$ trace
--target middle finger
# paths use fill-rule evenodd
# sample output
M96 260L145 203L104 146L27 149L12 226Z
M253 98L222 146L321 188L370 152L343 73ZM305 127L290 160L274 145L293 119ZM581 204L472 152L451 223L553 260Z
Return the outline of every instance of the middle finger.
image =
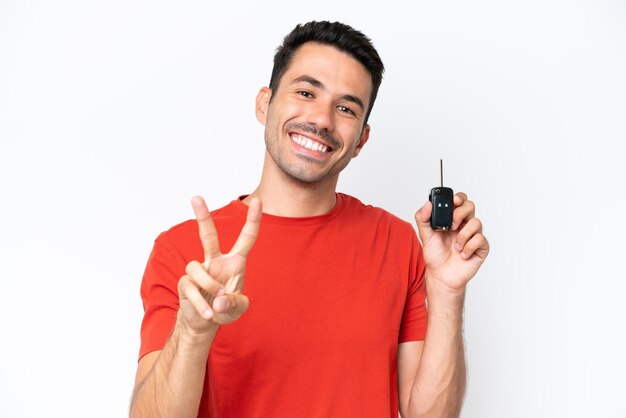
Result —
M470 219L474 218L475 212L475 207L474 203L470 200L465 200L461 206L455 208L453 214L453 219L452 230L457 230L463 223L467 223Z

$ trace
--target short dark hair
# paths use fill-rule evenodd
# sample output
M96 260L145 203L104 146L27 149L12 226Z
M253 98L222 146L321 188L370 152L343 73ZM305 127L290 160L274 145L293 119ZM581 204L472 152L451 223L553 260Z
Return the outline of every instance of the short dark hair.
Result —
M298 24L284 39L282 45L277 48L274 58L274 63L269 86L272 91L276 91L282 77L291 63L294 54L300 46L308 42L315 42L335 47L339 50L348 54L361 63L370 73L372 80L372 89L369 106L365 116L364 123L368 120L381 83L384 66L380 57L369 38L362 33L345 24L339 22L319 21L312 21L302 25Z

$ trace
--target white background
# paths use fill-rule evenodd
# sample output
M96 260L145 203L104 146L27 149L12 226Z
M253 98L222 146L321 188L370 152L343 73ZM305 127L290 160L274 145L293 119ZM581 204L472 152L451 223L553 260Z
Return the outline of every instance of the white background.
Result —
M438 158L444 158L448 185L471 195L492 246L490 258L468 288L465 331L470 384L462 417L624 417L626 288L623 263L626 247L623 143L626 139L626 4L622 1L385 1L370 5L360 0L257 3L190 1L0 0L0 392L0 417L121 417L127 414L137 358L142 310L138 287L153 240L159 232L192 216L188 198L201 193L213 209L256 187L263 157L262 127L254 118L254 96L269 80L273 52L293 25L313 19L341 20L370 35L388 67L372 117L370 142L344 173L339 189L409 219L438 181Z

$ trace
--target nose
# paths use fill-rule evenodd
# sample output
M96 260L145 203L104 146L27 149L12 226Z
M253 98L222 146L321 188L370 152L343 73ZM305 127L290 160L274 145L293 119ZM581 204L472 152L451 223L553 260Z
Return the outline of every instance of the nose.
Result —
M314 102L312 102L306 117L307 122L316 126L320 129L325 129L331 132L334 130L334 105L327 101L318 99Z

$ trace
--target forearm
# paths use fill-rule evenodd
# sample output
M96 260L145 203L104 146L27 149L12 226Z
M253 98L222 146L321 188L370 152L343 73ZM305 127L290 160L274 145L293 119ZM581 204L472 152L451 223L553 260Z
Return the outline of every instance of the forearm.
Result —
M217 324L207 335L194 335L186 331L178 320L173 332L150 371L143 380L136 388L132 398L130 417L197 417L198 410L203 390L208 354L218 328Z
M447 289L443 289L439 283L426 279L429 313L428 327L423 350L418 369L411 391L409 406L411 416L421 418L451 418L458 417L462 406L466 382L466 373L462 330L463 318L464 292L451 294Z

